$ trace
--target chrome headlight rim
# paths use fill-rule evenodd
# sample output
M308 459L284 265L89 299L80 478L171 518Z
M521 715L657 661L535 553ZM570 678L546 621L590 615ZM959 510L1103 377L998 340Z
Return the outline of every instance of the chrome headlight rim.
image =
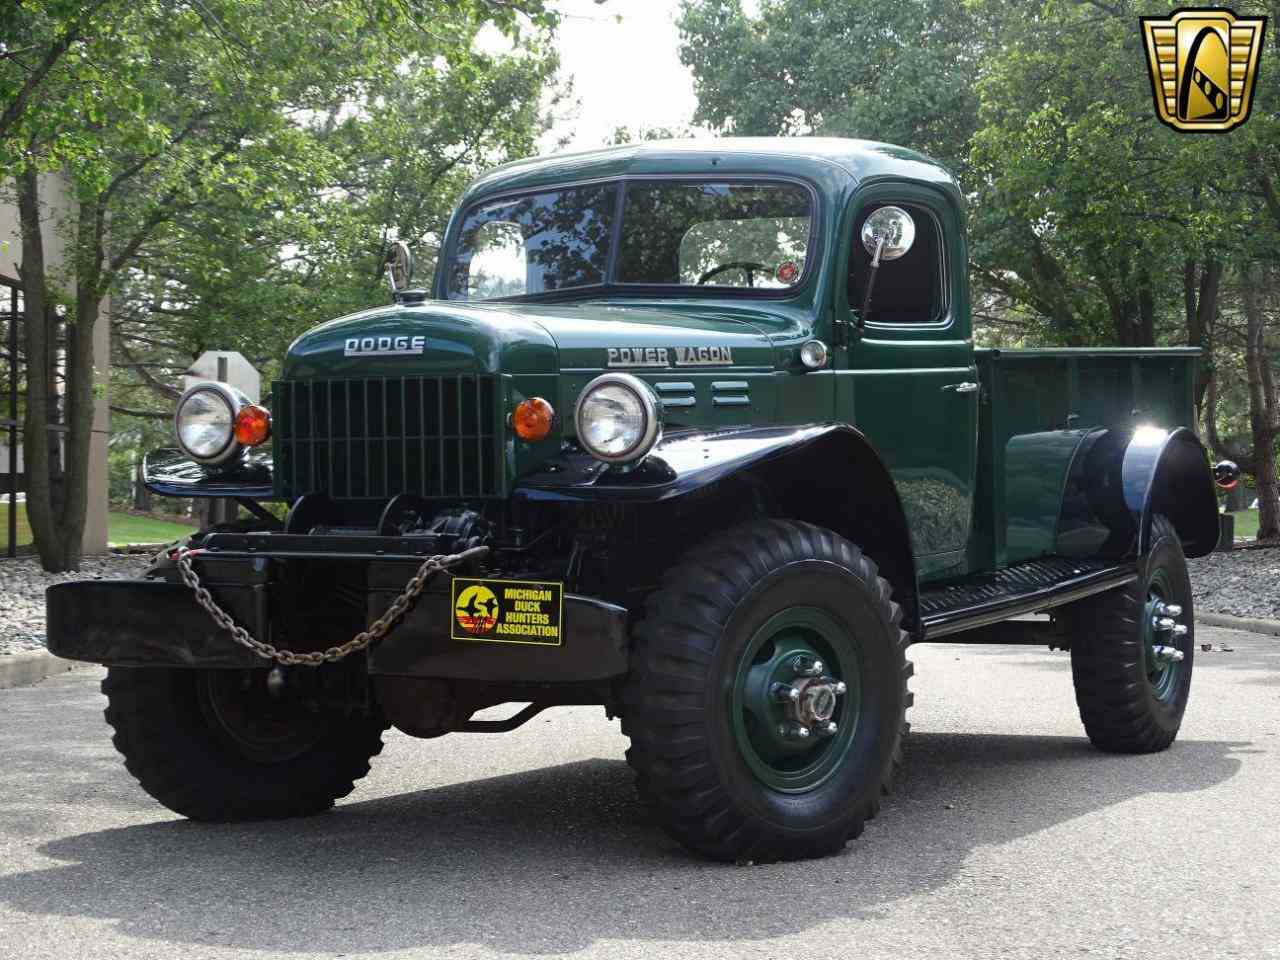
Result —
M243 452L243 447L235 438L235 423L240 410L249 403L248 398L229 384L217 381L202 381L192 385L183 392L176 404L173 419L176 442L183 454L202 464L215 465L224 463L238 456ZM225 403L230 413L230 425L227 437L223 445L214 455L202 456L189 449L183 441L180 426L183 409L190 398L197 393L212 393Z
M656 394L642 379L630 374L617 372L603 374L590 381L582 390L575 405L574 422L578 443L593 457L609 464L625 464L637 462L647 456L660 440L662 433L661 410ZM645 424L638 441L622 453L612 454L594 449L585 439L583 418L586 402L594 391L607 386L620 386L634 394L641 406L645 415Z

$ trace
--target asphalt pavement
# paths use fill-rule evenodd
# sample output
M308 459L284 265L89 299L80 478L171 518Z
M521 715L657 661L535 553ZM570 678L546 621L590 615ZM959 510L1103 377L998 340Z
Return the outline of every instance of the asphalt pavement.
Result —
M1234 652L1198 653L1191 702L1179 741L1163 755L1112 757L1091 749L1078 722L1066 655L1026 647L914 647L916 703L899 786L862 838L839 857L801 863L735 867L694 860L650 823L635 798L618 727L597 708L554 709L512 735L471 734L419 742L393 732L371 775L331 814L299 821L229 826L198 825L175 818L136 787L110 745L96 669L76 671L28 688L0 691L0 958L494 957L498 956L823 958L1280 957L1280 639L1201 627L1199 641L1230 644Z

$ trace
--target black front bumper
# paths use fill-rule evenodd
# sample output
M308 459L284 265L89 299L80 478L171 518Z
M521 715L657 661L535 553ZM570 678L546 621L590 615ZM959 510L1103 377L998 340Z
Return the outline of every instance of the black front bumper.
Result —
M391 633L365 653L368 674L486 681L496 683L548 683L604 680L627 672L627 609L572 593L564 596L562 642L557 646L458 641L451 638L451 576L440 573ZM51 585L46 593L48 649L66 659L121 666L232 669L267 669L273 664L236 643L195 601L192 592L182 584L153 579L76 581ZM245 564L247 577L230 580L206 577L214 599L255 637L277 643L273 620L288 619L261 564ZM367 597L368 621L383 614L415 570L415 565L384 563L369 571Z

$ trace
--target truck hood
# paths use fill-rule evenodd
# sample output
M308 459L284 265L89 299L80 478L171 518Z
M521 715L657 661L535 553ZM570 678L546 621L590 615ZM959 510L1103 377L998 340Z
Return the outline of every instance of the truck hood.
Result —
M767 336L750 322L715 309L691 312L597 302L567 305L497 304L480 305L430 301L365 311L325 323L302 335L290 346L284 367L285 379L337 378L430 373L553 373L563 369L747 366L773 367L773 349Z

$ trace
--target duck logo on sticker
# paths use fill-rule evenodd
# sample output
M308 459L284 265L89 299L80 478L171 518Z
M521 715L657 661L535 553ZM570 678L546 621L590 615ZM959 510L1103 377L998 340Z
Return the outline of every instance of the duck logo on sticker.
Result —
M455 619L458 626L467 633L474 636L488 634L496 626L500 610L496 595L485 584L473 584L465 589L455 599Z

